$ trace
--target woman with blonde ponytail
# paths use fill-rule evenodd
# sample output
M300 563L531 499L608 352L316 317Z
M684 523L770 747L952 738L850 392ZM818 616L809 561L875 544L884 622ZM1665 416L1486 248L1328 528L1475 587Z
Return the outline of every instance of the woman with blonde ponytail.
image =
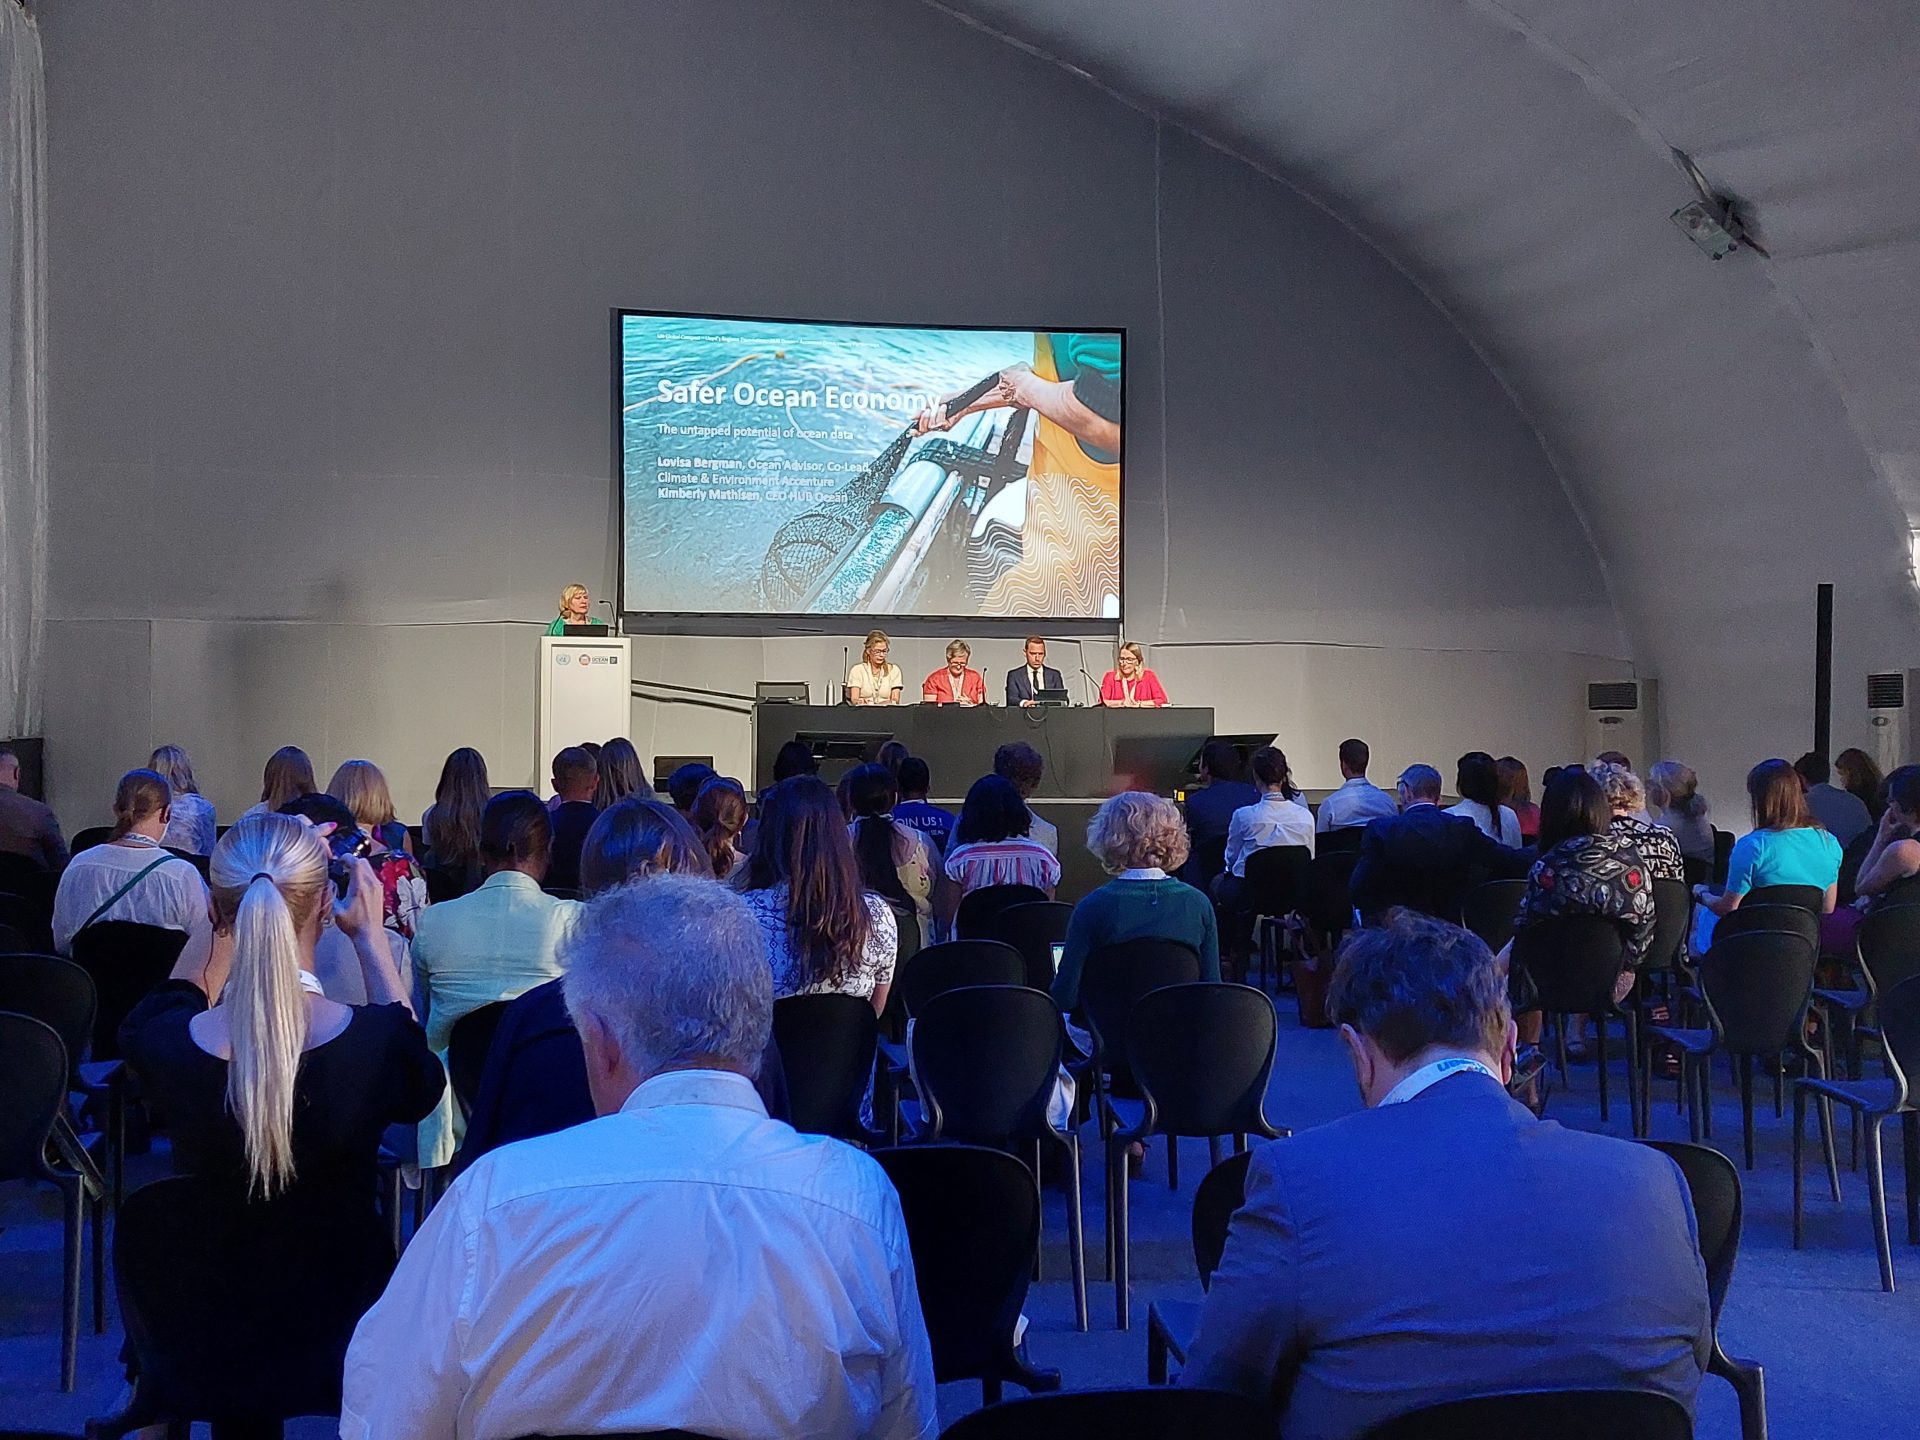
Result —
M364 860L347 861L345 896L336 899L323 832L297 816L256 815L238 822L216 845L210 863L213 933L210 953L198 962L185 955L170 977L131 1013L121 1032L122 1046L150 1101L169 1118L177 1171L231 1177L251 1198L272 1199L296 1192L374 1220L375 1168L381 1134L389 1124L413 1124L433 1109L445 1076L414 1016L383 927L380 885ZM326 997L314 975L315 943L328 925L336 925L353 944L370 1004L349 1007Z

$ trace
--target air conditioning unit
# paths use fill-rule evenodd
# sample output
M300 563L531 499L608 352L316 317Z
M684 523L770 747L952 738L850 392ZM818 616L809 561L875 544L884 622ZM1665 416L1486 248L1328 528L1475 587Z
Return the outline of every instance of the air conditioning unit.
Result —
M1586 694L1584 760L1590 761L1605 750L1624 753L1642 776L1658 758L1659 739L1656 680L1645 679L1590 682Z
M1868 674L1867 679L1867 711L1874 757L1884 775L1911 760L1910 705L1920 698L1920 669Z

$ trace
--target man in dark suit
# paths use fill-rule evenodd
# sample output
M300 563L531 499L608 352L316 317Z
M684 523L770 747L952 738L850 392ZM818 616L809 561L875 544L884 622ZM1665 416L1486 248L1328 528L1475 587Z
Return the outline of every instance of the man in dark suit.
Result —
M592 756L584 749L569 746L556 754L551 767L555 798L550 811L552 838L548 865L544 883L549 887L574 890L579 889L579 867L584 841L599 813L592 803L598 782L598 769Z
M1522 878L1531 866L1531 852L1505 847L1481 832L1471 819L1440 810L1441 777L1432 766L1412 765L1400 776L1396 790L1402 813L1373 820L1366 827L1350 884L1352 903L1371 921L1397 905L1458 922L1467 891L1482 878Z
M1183 811L1190 839L1190 856L1180 878L1204 891L1219 872L1233 812L1260 802L1260 791L1245 779L1239 753L1231 744L1216 738L1206 742L1199 760L1200 787L1187 792Z
M1009 707L1034 705L1037 701L1037 692L1042 689L1060 690L1065 688L1061 672L1045 665L1047 645L1044 639L1034 636L1025 641L1025 664L1008 672L1006 679L1006 703Z
M1279 1432L1292 1440L1349 1440L1394 1415L1475 1394L1554 1388L1627 1388L1665 1394L1692 1410L1710 1350L1711 1325L1705 1273L1686 1181L1670 1158L1630 1142L1541 1122L1505 1093L1516 1037L1501 965L1475 935L1427 917L1402 911L1386 928L1356 931L1343 949L1328 997L1369 1109L1255 1149L1246 1190L1203 1310L1182 1383L1238 1389L1278 1405Z

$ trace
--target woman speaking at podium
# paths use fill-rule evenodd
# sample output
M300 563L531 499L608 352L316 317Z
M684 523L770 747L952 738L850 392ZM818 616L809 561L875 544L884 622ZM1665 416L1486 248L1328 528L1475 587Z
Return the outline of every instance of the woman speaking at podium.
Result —
M1169 706L1170 700L1154 672L1144 667L1141 647L1131 641L1119 646L1116 669L1106 673L1101 683L1100 700L1103 706L1118 708L1155 708Z
M546 632L548 636L563 636L567 625L580 625L589 623L590 594L587 586L576 582L565 586L560 595L560 614L549 626Z

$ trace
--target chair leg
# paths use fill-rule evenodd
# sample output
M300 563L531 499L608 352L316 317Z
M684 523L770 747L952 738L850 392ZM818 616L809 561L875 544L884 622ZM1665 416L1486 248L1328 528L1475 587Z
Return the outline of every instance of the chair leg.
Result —
M1553 1019L1556 1039L1556 1058L1562 1089L1568 1088L1569 1083L1566 1029L1566 1016L1557 1014Z
M1883 1292L1893 1293L1895 1285L1886 1207L1882 1143L1882 1117L1867 1117L1865 1134L1872 1221Z
M1768 1440L1764 1375L1764 1369L1755 1362L1732 1359L1723 1352L1716 1336L1708 1371L1726 1380L1735 1391L1739 1407L1741 1440Z
M1817 1101L1824 1153L1830 1181L1830 1187L1833 1200L1838 1203L1841 1197L1834 1133L1832 1100L1821 1095ZM1816 1052L1806 1063L1815 1070L1821 1080L1827 1078L1824 1066Z
M111 1181L113 1210L117 1215L124 1197L124 1185L126 1150L126 1098L124 1077L117 1077L109 1084L108 1105L109 1155L112 1167Z
M1221 1163L1222 1155L1221 1137L1211 1135L1208 1139L1209 1157L1209 1169L1215 1168Z
M1902 1115L1902 1141L1908 1244L1920 1246L1920 1113L1910 1111Z
M1645 1102L1643 1059L1638 1034L1638 1012L1630 1007L1625 1011L1626 1059L1631 1132L1635 1138L1646 1138L1650 1131L1650 1123Z
M1714 1057L1709 1053L1700 1057L1695 1069L1695 1083L1697 1087L1701 1134L1704 1139L1711 1139L1713 1130L1712 1070Z
M90 1222L93 1335L105 1334L106 1248L105 1223L108 1200L104 1188L97 1194L89 1194L87 1184L82 1180L83 1203L87 1206Z
M1773 1078L1774 1104L1776 1119L1782 1118L1783 1112L1784 1077L1784 1063L1775 1070Z
M1036 1138L1033 1143L1032 1172L1036 1198L1036 1213L1044 1215L1044 1186L1042 1181L1043 1155L1042 1141ZM1032 1281L1039 1284L1043 1279L1043 1256L1045 1245L1044 1220L1037 1230L1032 1270Z
M61 1361L61 1391L70 1394L76 1387L77 1360L85 1196L84 1181L76 1175L71 1182L62 1182L64 1206L64 1238Z
M1090 1330L1084 1245L1080 1146L1077 1134L1068 1136L1068 1174L1067 1193L1070 1263L1074 1292L1076 1324L1082 1333Z
M1596 1061L1600 1116L1603 1123L1609 1119L1608 1039L1607 1019L1604 1015L1593 1016L1595 1033L1594 1052Z
M1112 1272L1115 1291L1116 1325L1123 1332L1129 1329L1129 1186L1126 1167L1126 1146L1110 1142L1109 1151L1116 1159L1109 1162L1113 1172L1114 1202L1110 1217L1111 1243L1113 1247Z
M403 1224L404 1186L400 1165L395 1164L384 1177L387 1216L391 1242L396 1258L403 1250Z
M1806 1106L1806 1092L1796 1087L1793 1100L1792 1159L1792 1226L1793 1246L1796 1250L1801 1247L1803 1235L1803 1167L1804 1125Z
M1747 1053L1739 1058L1744 1154L1745 1169L1752 1171L1754 1162L1753 1055Z
M1165 1136L1167 1151L1167 1170L1169 1191L1178 1191L1178 1137L1172 1134Z

